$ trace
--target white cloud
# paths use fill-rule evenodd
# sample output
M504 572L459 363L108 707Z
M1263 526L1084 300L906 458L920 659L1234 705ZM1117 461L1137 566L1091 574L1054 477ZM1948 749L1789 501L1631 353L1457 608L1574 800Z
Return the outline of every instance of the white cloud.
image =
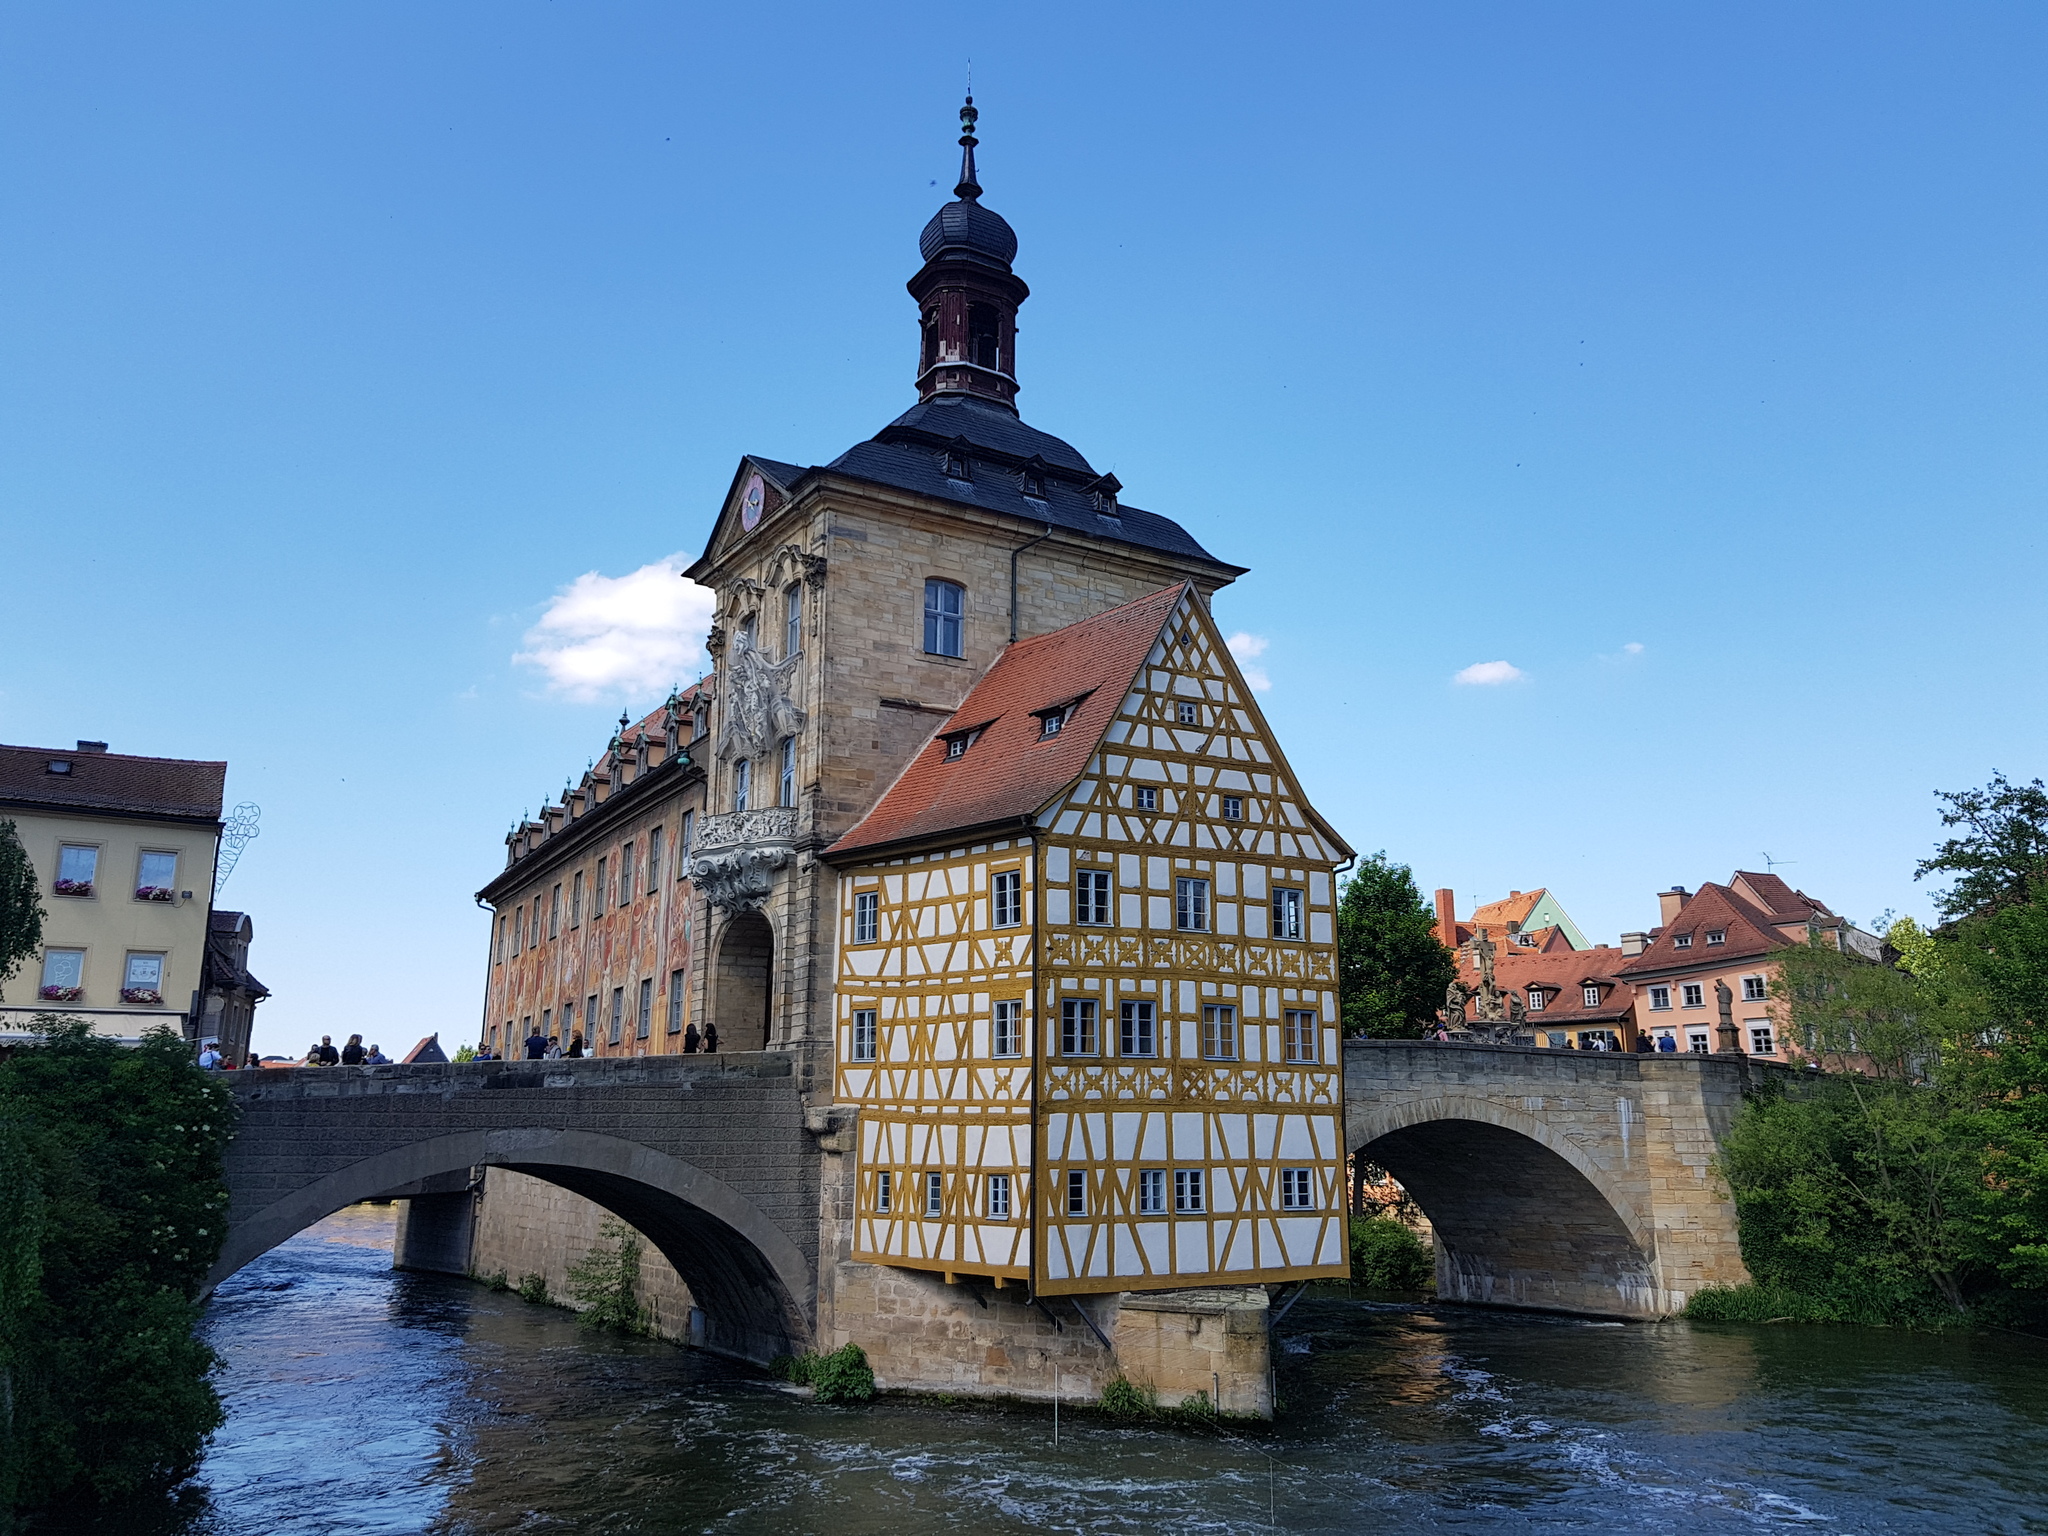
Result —
M1527 674L1506 660L1497 660L1470 665L1456 673L1452 680L1456 685L1491 686L1526 680Z
M1226 645L1236 660L1248 685L1256 691L1269 691L1272 686L1270 677L1262 666L1254 664L1265 652L1269 643L1267 638L1240 631L1227 638Z
M560 590L527 635L513 662L538 668L546 675L550 690L577 701L623 695L645 696L695 679L704 668L703 642L716 604L712 591L680 577L688 558L674 555L616 578L588 571Z
M1644 650L1643 643L1631 641L1626 643L1623 648L1624 652L1629 655L1640 655Z

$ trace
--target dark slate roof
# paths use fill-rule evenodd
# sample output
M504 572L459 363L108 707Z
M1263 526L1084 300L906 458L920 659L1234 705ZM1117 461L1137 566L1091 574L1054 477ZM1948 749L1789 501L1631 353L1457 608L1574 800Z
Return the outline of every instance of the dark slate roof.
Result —
M1012 228L1002 216L981 206L977 199L961 198L943 205L927 224L920 237L920 252L927 262L945 250L963 250L988 257L1007 266L1016 257L1017 238Z
M1031 427L1000 406L958 396L921 402L869 440L847 451L827 467L846 475L1081 533L1202 561L1231 571L1241 571L1211 554L1173 520L1120 502L1118 517L1098 515L1091 488L1100 477L1081 454L1064 441ZM947 447L962 439L966 442L970 479L962 480L946 475ZM1045 466L1044 498L1026 497L1021 473L1034 457Z
M218 821L222 808L226 767L224 762L164 759L89 751L0 745L0 801L88 812L97 810ZM66 771L52 771L55 764L69 765Z

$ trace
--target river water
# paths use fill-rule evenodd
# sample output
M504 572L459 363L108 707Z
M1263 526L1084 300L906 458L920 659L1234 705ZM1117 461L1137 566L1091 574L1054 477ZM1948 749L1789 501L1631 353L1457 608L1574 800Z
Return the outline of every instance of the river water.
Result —
M450 1278L392 1272L390 1207L344 1212L250 1265L216 1294L205 1327L229 1363L222 1390L231 1415L170 1530L189 1536L347 1532L831 1533L840 1536L1031 1532L1727 1532L1793 1528L1845 1532L2048 1532L2048 1342L2006 1335L1939 1338L1863 1330L1620 1325L1336 1299L1305 1300L1281 1323L1283 1419L1268 1429L1190 1434L1063 1414L1057 1448L1048 1411L887 1400L861 1410L821 1408L716 1360L665 1344L590 1335L566 1313Z

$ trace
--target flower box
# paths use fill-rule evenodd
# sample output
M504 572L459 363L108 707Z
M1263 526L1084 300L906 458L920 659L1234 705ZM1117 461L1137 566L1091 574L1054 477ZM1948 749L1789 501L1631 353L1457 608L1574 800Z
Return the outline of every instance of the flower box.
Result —
M82 1000L85 990L81 987L45 985L38 990L40 1000L69 1003Z
M150 988L131 987L122 989L121 998L124 1003L141 1005L160 1006L162 1002L162 996L158 990Z
M91 880L71 880L59 878L54 884L55 894L70 896L92 896L94 884Z
M137 900L168 903L174 899L174 891L170 888L158 886L141 886L136 889L135 896Z

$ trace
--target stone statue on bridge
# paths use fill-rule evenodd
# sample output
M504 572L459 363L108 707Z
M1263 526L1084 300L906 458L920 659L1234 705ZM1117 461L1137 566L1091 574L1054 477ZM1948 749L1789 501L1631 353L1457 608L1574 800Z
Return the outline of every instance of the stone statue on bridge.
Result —
M1443 1024L1447 1031L1462 1032L1469 1028L1465 1007L1473 993L1459 978L1454 977L1448 985L1442 1013Z
M1717 1050L1722 1053L1743 1054L1740 1036L1732 1016L1733 993L1724 979L1716 979L1715 992L1719 1013Z
M1507 1021L1507 1014L1495 979L1494 958L1498 948L1482 928L1473 941L1473 949L1477 958L1480 972L1480 985L1473 995L1476 1000L1476 1023L1499 1026Z

